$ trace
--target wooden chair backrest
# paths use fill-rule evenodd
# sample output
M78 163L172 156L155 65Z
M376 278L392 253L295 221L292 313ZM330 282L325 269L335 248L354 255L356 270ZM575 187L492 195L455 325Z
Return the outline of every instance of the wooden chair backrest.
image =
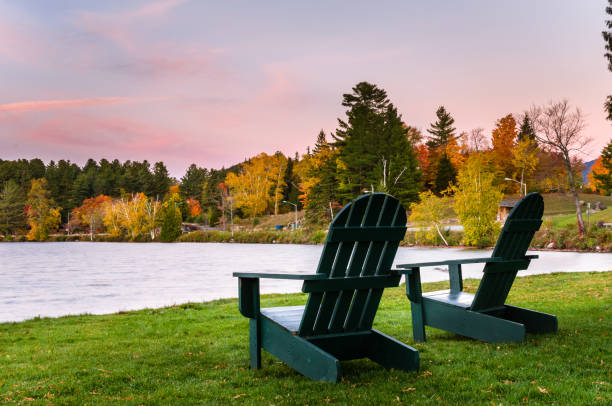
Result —
M309 336L370 330L385 286L395 286L399 285L399 276L389 274L399 244L406 232L406 212L398 200L391 196L383 193L373 193L360 196L344 207L335 217L330 225L317 270L318 274L327 274L329 278L316 281L305 281L302 291L310 292L298 332L299 336Z
M542 217L544 209L544 204L541 195L537 193L530 193L521 200L511 211L503 227L491 257L500 257L506 259L520 259L524 257L536 231L538 231L542 223ZM509 264L503 263L488 263L484 269L484 274L474 298L470 310L477 311L494 310L503 306L520 267L519 263Z

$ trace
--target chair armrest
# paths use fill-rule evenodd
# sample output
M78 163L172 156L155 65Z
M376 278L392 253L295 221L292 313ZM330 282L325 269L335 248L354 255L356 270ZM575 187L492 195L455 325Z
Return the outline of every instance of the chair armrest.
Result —
M407 274L406 269L418 268L425 267L429 267L445 265L449 266L459 264L484 263L500 263L517 262L521 262L525 260L537 259L539 255L527 255L522 258L513 259L509 259L500 257L490 257L478 258L462 259L428 262L417 263L409 264L400 264L396 266L400 268L396 271L402 274Z
M234 272L232 277L245 278L253 278L257 279L264 278L283 279L302 280L316 280L325 279L329 277L328 275L324 274L295 274L273 273L239 272Z
M396 266L399 268L397 271L402 274L406 274L409 269L413 268L430 267L444 265L464 264L471 263L499 262L505 261L503 258L489 257L481 258L462 259L441 261L425 262L420 263L404 264L400 264Z
M328 276L324 274L285 274L267 273L245 272L234 272L232 276L238 277L239 293L239 311L244 316L253 319L259 318L260 308L260 293L259 280L262 278L287 279L294 280L315 280L326 279Z

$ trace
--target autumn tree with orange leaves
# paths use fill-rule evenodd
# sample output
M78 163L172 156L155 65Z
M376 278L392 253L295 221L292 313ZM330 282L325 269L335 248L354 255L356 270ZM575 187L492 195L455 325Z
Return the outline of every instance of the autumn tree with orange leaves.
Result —
M508 182L502 183L504 178L512 178L516 169L513 162L513 151L517 135L516 122L511 113L496 122L496 126L492 133L492 155L496 168L495 174L497 182L503 184L503 191L508 192L516 189L517 184L512 182Z
M604 195L608 195L612 194L612 138L609 143L603 148L601 155L597 159L589 175L589 179L591 183L591 188Z
M98 196L90 198L84 200L81 206L73 209L72 216L78 218L81 222L89 227L90 233L90 240L92 240L97 229L103 225L103 221L106 205L110 202L112 202L112 197L105 195L98 195Z

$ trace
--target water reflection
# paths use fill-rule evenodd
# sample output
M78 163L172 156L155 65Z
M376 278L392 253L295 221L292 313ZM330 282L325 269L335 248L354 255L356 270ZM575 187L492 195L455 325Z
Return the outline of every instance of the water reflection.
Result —
M251 244L236 244L86 243L0 243L0 322L25 320L36 316L55 316L84 313L103 314L126 310L157 307L188 302L196 302L237 296L237 280L230 275L235 271L290 272L312 273L316 268L322 246ZM567 271L603 271L612 269L612 254L557 252L535 252L541 258L533 261L528 271L521 271L521 275ZM404 263L490 256L490 251L478 250L412 248L399 248L395 264ZM262 282L262 293L283 293L300 291L300 281L266 280ZM422 273L422 281L447 280L447 272L441 268L426 268ZM481 277L482 264L464 265L464 277Z

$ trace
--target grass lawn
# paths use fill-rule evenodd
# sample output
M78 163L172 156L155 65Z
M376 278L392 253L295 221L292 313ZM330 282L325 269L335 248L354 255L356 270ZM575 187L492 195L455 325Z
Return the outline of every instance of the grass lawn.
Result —
M612 222L612 208L606 208L608 209L593 213L588 216L585 212L582 213L583 219L585 226L589 223L592 225L596 224L600 221L605 223ZM575 212L571 214L562 215L558 215L549 217L555 227L565 227L571 225L575 226L577 222L576 216Z
M575 204L571 193L564 194L560 193L552 193L548 194L542 194L544 201L545 208L544 215L546 216L550 216L562 214L575 214L576 210ZM596 202L604 203L608 208L612 207L612 196L603 196L595 194L591 194L579 193L579 200L591 203L592 208ZM583 209L586 210L586 205Z
M487 344L429 328L427 343L414 345L420 351L421 369L415 373L388 371L368 360L343 362L344 381L336 385L312 382L264 352L263 369L254 372L248 368L248 320L239 314L235 299L100 316L73 316L56 319L37 319L21 323L0 323L0 401L9 404L126 404L130 405L227 404L413 404L555 404L562 405L611 404L612 322L612 273L563 273L518 278L510 294L509 303L558 315L559 333L544 335L529 335L523 344ZM376 319L375 328L412 345L409 305L402 288L387 289ZM263 306L303 304L306 295L266 295ZM478 281L466 280L466 290L474 292ZM425 290L440 289L446 283L425 284Z

